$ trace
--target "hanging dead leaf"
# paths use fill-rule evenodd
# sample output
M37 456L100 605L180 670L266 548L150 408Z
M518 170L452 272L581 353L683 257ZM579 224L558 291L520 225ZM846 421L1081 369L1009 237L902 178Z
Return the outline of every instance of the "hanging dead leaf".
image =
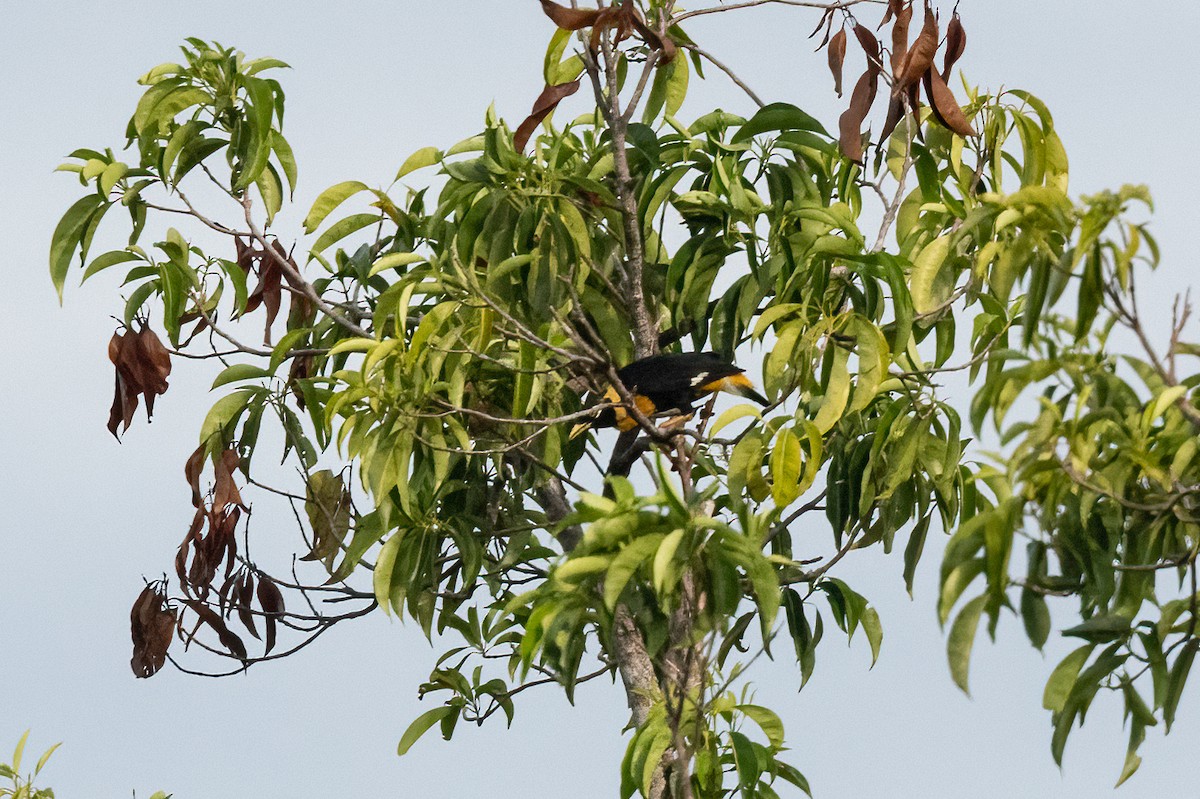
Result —
M128 430L141 395L145 399L148 421L152 418L155 397L166 393L171 367L170 354L155 333L146 325L136 332L130 327L123 333L115 333L109 342L108 355L116 370L114 397L107 426L110 432L119 439L117 429Z
M841 28L830 40L827 52L828 64L834 79L835 92L839 98L842 95L843 65L846 53L847 39L845 28Z
M521 124L514 135L514 147L518 152L522 152L529 139L538 126L557 106L562 100L576 92L580 85L580 79L566 83L546 86L535 102L531 113Z
M878 87L878 69L870 66L859 79L852 93L849 108L839 117L839 143L842 154L849 160L861 163L863 158L862 125L873 103Z
M889 22L892 18L903 10L907 3L907 0L888 0L888 7L882 20L878 27L881 28Z
M254 638L261 640L255 624L252 604L254 596L254 579L249 570L243 570L238 585L236 607L241 623Z
M146 679L159 671L165 663L166 655L173 637L176 620L175 612L166 606L165 584L159 582L146 585L131 608L131 634L133 645L133 654L130 664L135 676Z
M878 72L882 66L880 61L881 57L882 49L878 40L870 30L865 26L856 24L853 28L854 33L867 58L868 66L873 68Z
M240 457L236 449L232 447L224 450L214 464L215 483L213 493L213 509L220 510L231 504L246 508L233 477L233 473L238 467L240 463Z
M194 507L200 507L202 500L202 493L200 489L200 479L202 472L207 448L205 444L201 444L189 457L185 465L185 478L192 491L192 503Z
M139 393L136 387L130 386L122 374L122 365L125 359L124 351L132 334L131 330L123 334L115 333L109 342L108 353L110 360L116 367L114 399L110 411L107 429L119 440L118 427L127 432L137 407Z
M141 377L141 390L146 402L148 421L153 413L153 407L156 396L164 394L168 388L168 380L172 367L170 354L159 338L149 327L145 325L136 336L135 356Z
M905 95L892 95L889 100L888 111L884 124L880 131L879 140L881 146L892 134L904 115L905 101Z
M878 79L881 69L881 46L871 31L864 26L855 23L853 30L867 57L867 68L856 84L851 96L849 107L839 118L839 144L841 152L846 158L861 163L863 154L862 125L874 101L878 86Z
M827 7L823 12L816 26L807 38L812 39L824 28L826 32L825 38L816 49L819 50L828 40L829 34L829 30L831 26L835 9L831 7Z
M894 75L893 94L900 94L905 92L912 86L917 84L928 69L932 66L938 45L939 31L935 13L927 1L925 7L924 23L921 31L904 56L897 69L893 60Z
M977 134L963 112L958 102L940 74L931 67L924 76L924 85L934 116L941 125L961 136L973 136Z
M183 600L187 607L197 616L200 623L206 625L216 633L221 645L234 657L244 662L247 660L247 651L240 637L230 631L220 616L202 601L188 599ZM194 633L189 637L194 637Z
M265 654L269 654L274 647L276 640L276 633L277 619L285 610L284 599L276 584L267 575L260 575L257 591L258 601L264 613L265 639Z
M911 19L913 11L911 2L900 1L889 5L889 15L894 14L895 20L891 32L892 45L891 62L893 75L898 75L909 48L908 39ZM893 4L895 9L893 13Z
M573 9L548 0L540 0L543 11L559 28L572 31L580 30L594 25L601 12L596 9Z
M965 51L966 41L966 35L957 10L955 10L947 29L943 69L941 73L941 78L944 83L948 82L953 67Z
M186 534L178 549L175 561L176 573L185 593L188 589L189 582L187 565L191 548L195 547L208 516L207 511L202 505L198 505L192 521Z
M655 30L648 25L639 13L635 13L633 25L640 38L652 49L660 52L659 64L667 64L674 60L678 51L678 47L668 33Z

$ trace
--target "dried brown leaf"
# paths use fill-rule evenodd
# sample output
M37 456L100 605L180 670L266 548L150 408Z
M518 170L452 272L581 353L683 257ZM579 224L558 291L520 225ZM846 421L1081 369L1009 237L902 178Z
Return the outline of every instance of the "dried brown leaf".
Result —
M904 97L899 95L892 95L889 100L888 113L879 135L880 147L890 137L904 115Z
M214 464L215 483L213 495L213 509L220 510L231 504L246 508L233 477L233 473L238 467L240 463L240 456L235 448L231 447L224 450Z
M595 24L601 12L595 9L573 9L548 0L540 0L544 12L559 28L574 31L589 27Z
M839 117L840 146L841 152L847 159L861 163L863 158L862 125L873 103L878 88L878 69L872 66L865 71L858 81L852 93L849 108Z
M114 333L108 345L108 356L116 370L114 397L110 412L107 428L119 441L118 427L127 432L138 405L138 397L141 392L139 382L133 366L135 360L131 355L135 340L135 335L132 330L127 330L123 333Z
M817 49L824 45L827 40L829 35L828 31L832 21L834 12L834 8L826 8L820 18L818 23L811 33L806 37L810 39L814 37L824 28L826 29L826 38Z
M177 552L175 563L176 573L185 592L187 592L189 585L187 565L190 546L194 547L199 540L200 533L208 517L206 509L201 505L197 509L190 526Z
M130 665L135 675L140 678L148 678L160 670L165 663L166 655L173 637L176 620L175 612L165 606L165 590L162 583L147 584L131 608L131 636L133 644L133 654Z
M247 651L243 642L237 635L231 632L217 613L201 601L188 599L184 601L188 608L194 612L201 623L206 625L216 633L221 644L230 654L243 662L247 660Z
M924 84L933 114L939 123L960 136L974 136L976 133L953 94L940 74L931 67L924 77Z
M660 51L659 64L667 64L674 60L678 51L678 47L668 34L658 32L647 25L640 13L635 13L633 23L634 29L650 49Z
M960 15L955 11L949 24L947 30L944 58L944 64L941 76L943 83L948 82L952 68L962 55L965 50L966 42L966 34L962 24Z
M189 457L185 465L185 478L192 491L192 506L199 508L202 501L202 494L200 488L200 479L204 465L206 450L206 444L201 444Z
M922 29L896 69L894 51L893 55L894 79L893 94L899 94L905 92L920 81L925 72L932 66L938 45L939 33L935 13L926 1L924 23Z
M855 24L853 31L867 57L868 65L878 71L880 67L881 50L881 46L878 40L866 26Z
M894 76L899 73L903 61L908 51L909 45L908 39L911 19L913 11L911 2L901 2L893 4L897 7L894 12L895 21L891 31L892 46L891 63ZM889 5L889 13L892 13L892 7Z
M237 600L236 607L241 623L254 638L261 640L255 624L252 606L254 595L254 582L252 574L247 570L242 573L238 586Z
M557 106L562 100L576 92L580 85L580 79L566 83L551 85L547 85L534 103L532 112L521 124L514 135L514 147L518 152L522 152L529 139L538 126Z
M878 27L880 28L892 19L896 15L902 11L907 4L907 0L888 0L888 7L882 20Z
M842 96L843 67L847 45L847 37L845 28L841 28L830 40L827 53L829 67L833 76L835 92L838 97Z
M258 583L257 592L258 601L265 615L265 654L269 654L274 647L276 640L276 618L285 611L284 598L275 583L267 576L261 575Z

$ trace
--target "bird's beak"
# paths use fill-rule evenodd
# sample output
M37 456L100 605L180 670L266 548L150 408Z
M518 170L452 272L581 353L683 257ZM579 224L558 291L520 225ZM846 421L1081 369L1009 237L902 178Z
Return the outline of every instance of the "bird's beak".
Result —
M575 425L571 430L569 436L569 440L573 440L586 432L590 429L591 424L586 422Z

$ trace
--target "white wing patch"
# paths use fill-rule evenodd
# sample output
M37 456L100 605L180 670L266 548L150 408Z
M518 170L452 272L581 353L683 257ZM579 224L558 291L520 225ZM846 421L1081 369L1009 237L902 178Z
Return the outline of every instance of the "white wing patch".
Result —
M690 383L693 388L709 382L709 372L705 371L700 373L693 378Z

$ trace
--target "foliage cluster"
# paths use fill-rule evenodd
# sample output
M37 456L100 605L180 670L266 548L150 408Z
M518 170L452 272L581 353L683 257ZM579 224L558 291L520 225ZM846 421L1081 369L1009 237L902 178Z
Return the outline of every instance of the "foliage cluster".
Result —
M67 166L88 189L54 231L50 268L60 293L71 271L125 270L124 340L159 344L109 348L119 374L112 429L167 387L162 355L220 359L219 390L186 469L196 516L175 561L180 597L157 584L139 599L146 617L136 661L153 674L172 641L160 628L245 666L302 648L331 625L376 609L412 618L428 634L458 634L420 691L445 698L402 736L402 753L435 724L447 738L460 720L482 723L532 686L621 676L636 727L622 767L622 796L773 796L783 782L809 790L799 770L780 759L785 737L777 714L755 703L738 679L758 654L794 657L802 686L812 673L828 621L879 653L883 627L867 596L834 575L837 564L861 548L900 549L908 589L932 531L947 530L939 603L953 677L964 690L977 628L1015 612L1039 649L1052 633L1048 598L1069 598L1080 623L1061 631L1085 642L1050 675L1044 703L1054 716L1053 757L1102 687L1121 694L1130 720L1129 777L1147 726L1172 723L1197 647L1197 408L1190 395L1200 376L1176 368L1200 349L1182 338L1190 307L1179 305L1168 345L1156 350L1136 305L1136 277L1158 262L1154 240L1128 209L1150 200L1138 187L1072 200L1066 155L1047 107L1025 91L967 92L961 108L945 83L967 40L956 13L943 43L932 7L910 47L911 2L889 1L890 49L854 17L862 2L829 3L820 24L839 88L849 30L867 59L836 138L795 105L763 103L748 117L720 110L680 119L690 82L714 68L745 84L683 31L686 20L770 1L676 9L672 0L568 8L541 0L553 23L541 94L516 134L491 110L479 135L410 155L386 189L351 179L322 191L305 217L302 248L270 227L297 185L297 160L283 135L284 89L265 73L284 64L189 39L183 63L155 67L128 127L131 162L108 150L77 150ZM693 427L669 427L636 411L615 369L659 351L686 349L758 358L769 407L706 408ZM315 578L273 576L246 556L245 503L235 481L292 500ZM640 426L616 438L570 439L567 433L611 384ZM283 455L305 475L302 488L267 486L254 466L266 423L283 433ZM88 258L101 219L118 206L129 213L129 245ZM994 429L1006 454L989 462L968 446L962 415L977 432ZM596 104L558 126L552 113L586 81ZM880 81L889 88L884 136L862 131ZM971 381L970 402L953 404L941 386L955 372ZM276 623L295 632L299 643L273 654ZM234 616L251 637L267 624L262 655L233 630ZM261 310L262 342L247 343L248 317ZM286 610L282 592L297 595L306 611ZM173 217L192 224L192 235L162 223ZM168 346L148 331L151 317L164 328ZM417 171L437 167L438 178L414 183Z

